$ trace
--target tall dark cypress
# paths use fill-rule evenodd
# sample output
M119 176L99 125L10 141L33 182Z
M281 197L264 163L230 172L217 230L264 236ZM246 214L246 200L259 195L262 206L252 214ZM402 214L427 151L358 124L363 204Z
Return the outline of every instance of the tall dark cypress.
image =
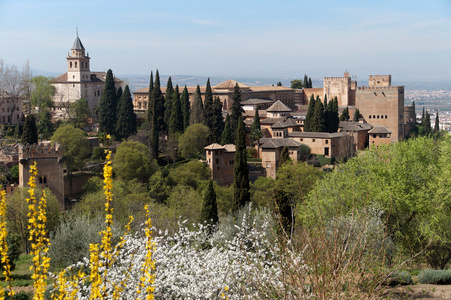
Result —
M207 188L205 192L203 202L200 219L200 223L203 224L205 223L210 225L214 225L218 224L219 219L218 214L217 203L216 198L216 194L214 190L213 180L210 180Z
M151 137L150 144L152 159L158 159L159 154L158 149L159 151L159 137L158 118L156 113L156 101L154 100L149 102L153 105L152 106L148 108L153 112L155 112L151 114L151 120L149 120L149 121L151 128ZM154 95L154 91L153 89L152 95Z
M353 121L358 122L360 118L361 115L359 110L358 107L355 111L353 118Z
M307 132L312 132L312 125L313 117L315 109L316 104L315 99L313 94L312 94L309 101L308 110L305 118L304 125L304 131Z
M324 132L325 130L325 124L324 107L322 102L318 95L315 101L315 108L312 120L312 126L311 131L314 132Z
M262 137L261 126L258 107L256 108L254 117L253 122L251 127L250 136L252 142L254 142Z
M120 104L118 112L118 117L116 127L116 134L119 139L126 139L137 132L137 124L136 115L133 109L133 102L130 91L128 85L126 85L120 101L119 102Z
M224 129L224 120L222 111L222 107L223 107L219 97L215 96L217 97L214 97L213 106L212 127L211 126L212 142L215 143L219 143L221 140L221 136Z
M164 101L164 97L161 91L160 78L158 68L156 71L154 89L153 87L152 96L153 100L154 98L155 104L155 110L157 119L158 133L165 132L166 130L166 125L164 121L165 111Z
M181 105L181 101L178 84L176 87L173 96L171 108L171 115L169 121L169 127L168 132L169 136L173 136L183 132L183 119ZM168 99L165 100L168 101Z
M117 91L116 95L117 103L117 113L119 110L120 105L121 107L121 102L123 91L121 86L120 86Z
M221 145L229 144L233 144L232 134L231 130L231 120L229 114L227 114L223 132L222 131L221 140Z
M282 166L284 164L288 162L291 162L291 159L289 155L289 150L287 146L283 147L280 157L279 165Z
M304 76L303 84L304 88L308 88L309 87L308 84L308 78L306 74Z
M435 131L439 131L439 115L437 110L436 116L434 129Z
M117 114L116 110L117 108L116 90L115 89L113 73L110 68L107 72L104 89L99 105L99 131L114 135L116 126Z
M32 145L33 144L38 143L38 135L36 121L34 116L30 114L30 115L26 116L25 121L24 127L23 128L22 139L22 143L24 144L28 144Z
M331 105L331 109L329 114L330 121L330 125L329 132L333 133L338 131L340 119L339 118L339 113L338 100L336 96L334 99L330 101Z
M210 83L210 79L208 77L206 88L204 99L204 111L203 109L204 115L204 124L209 128L211 133L213 126L214 120L213 101L213 97Z
M152 92L154 87L153 72L152 70L150 76L149 88L148 97L147 114L147 118L149 125L150 126L151 126L151 122L153 111L152 106L153 108L153 103L151 103L152 99Z
M429 113L426 111L425 110L425 115L423 123L424 134L429 135L431 132L432 131L430 117Z
M231 112L230 121L232 136L232 140L236 140L237 126L238 128L238 121L244 111L241 105L241 92L238 84L237 82L234 89L233 98L233 102L231 108Z
M309 78L309 82L308 80L309 84L309 88L313 88L312 84L312 80L310 76Z
M172 112L172 106L173 100L174 90L171 77L169 77L167 83L166 91L164 101L165 113L164 118L164 122L166 125L166 129L168 129L170 120L169 122L169 120Z
M203 102L201 96L200 88L198 84L196 90L194 97L193 106L192 104L190 115L190 125L199 123L203 123L204 119L204 111Z
M190 115L191 107L189 99L189 94L186 85L185 86L181 96L181 104L183 119L183 133L190 124Z
M350 117L349 114L349 110L347 106L346 108L344 108L341 115L339 119L341 121L348 121Z
M425 112L425 108L423 105L422 116L422 125L425 121L425 116L426 116Z
M232 208L234 212L238 210L250 201L249 182L248 173L247 158L247 154L245 142L245 132L244 125L241 115L238 120L238 125L237 129L235 146L236 148L235 158L234 173L234 200Z

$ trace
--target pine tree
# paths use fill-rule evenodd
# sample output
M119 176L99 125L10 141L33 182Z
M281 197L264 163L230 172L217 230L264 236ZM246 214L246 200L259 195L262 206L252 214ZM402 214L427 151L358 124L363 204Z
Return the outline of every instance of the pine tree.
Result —
M318 95L315 101L315 106L314 113L312 118L311 127L311 131L314 132L324 132L325 130L325 122L324 105Z
M166 125L166 129L168 129L170 120L169 122L169 120L172 112L172 104L173 100L174 90L171 77L169 77L167 83L166 91L165 96L164 104L165 108L164 122Z
M241 115L238 120L238 126L236 136L236 140L235 144L236 148L235 158L234 173L234 201L232 209L236 211L243 207L246 203L250 201L249 183L247 161L247 154L245 142L245 132L244 125Z
M136 115L133 109L133 102L130 91L128 85L126 85L120 101L119 100L120 106L118 112L118 117L116 125L116 134L119 139L126 139L137 132L137 124Z
M353 121L358 122L361 116L359 109L357 108L355 112L353 117Z
M213 97L210 83L210 79L208 77L206 88L204 102L204 111L203 109L204 115L204 124L209 128L211 133L215 122L214 118ZM212 139L210 136L210 141L212 141Z
M281 166L286 163L291 162L291 159L289 155L289 150L287 146L283 147L280 157L279 165Z
M342 113L339 119L339 121L348 121L350 117L349 116L349 110L347 106L345 109L343 109Z
M219 97L215 96L217 97L214 97L213 106L213 120L211 129L212 141L213 142L218 144L221 140L221 136L224 129L224 120L222 110L222 104Z
M313 131L312 124L314 114L316 103L315 99L313 94L312 94L309 101L308 110L305 118L304 125L304 131L307 132L311 132Z
M191 107L189 99L189 94L186 85L185 86L181 96L181 104L183 119L183 132L182 130L183 133L190 124L190 115Z
M232 134L231 130L231 120L229 115L227 114L223 132L222 131L221 140L221 145L232 144L233 144Z
M232 140L236 140L236 135L237 131L238 121L244 111L242 107L241 106L241 92L238 83L236 83L234 90L233 98L233 102L231 108L231 112L230 121L232 136Z
M115 89L113 73L110 68L107 72L104 89L99 105L99 131L114 135L116 126L117 114L116 110L117 108L116 90Z
M196 124L199 123L203 123L204 117L204 109L199 85L197 85L193 103L190 114L190 125Z
M26 116L22 136L22 142L24 145L27 144L33 145L32 144L38 143L38 135L37 130L36 121L34 116L30 114L30 115Z
M434 131L438 132L439 130L439 115L437 110L435 122Z
M183 132L183 119L181 105L181 101L180 97L179 88L177 84L176 86L172 101L171 111L171 115L169 121L169 127L168 132L169 136L173 136L179 134Z
M207 188L205 192L202 207L200 219L200 224L202 224L217 225L219 220L218 216L218 212L216 198L216 194L214 190L213 180L210 180ZM211 233L211 228L209 228L209 232Z

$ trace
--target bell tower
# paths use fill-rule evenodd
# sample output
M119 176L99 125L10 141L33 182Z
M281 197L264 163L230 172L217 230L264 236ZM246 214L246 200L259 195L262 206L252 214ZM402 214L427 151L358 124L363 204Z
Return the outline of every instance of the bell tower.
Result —
M70 82L83 82L90 81L90 60L89 53L87 56L85 53L85 49L81 41L78 36L78 29L77 31L77 36L73 45L71 51L68 55L67 59L68 67L68 73L67 71L68 76L67 81Z

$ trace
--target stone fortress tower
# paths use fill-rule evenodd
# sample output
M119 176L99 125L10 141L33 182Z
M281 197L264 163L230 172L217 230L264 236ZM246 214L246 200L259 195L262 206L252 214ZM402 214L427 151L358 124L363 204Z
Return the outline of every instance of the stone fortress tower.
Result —
M37 179L37 184L43 187L48 187L58 200L60 205L60 209L64 211L64 198L63 157L64 152L62 146L58 144L51 145L50 143L39 143L41 144L25 145L19 145L19 186L22 187L27 186L30 178L29 168L35 161L37 165L38 174Z
M95 108L100 101L103 92L106 76L106 72L91 72L90 67L90 57L86 50L77 33L77 36L70 51L66 57L67 63L67 72L59 76L52 80L52 84L55 88L55 95L53 99L55 106L53 114L56 119L64 119L68 117L68 111L70 104L81 98L86 99L90 110L91 116L95 119L96 117ZM117 78L114 78L116 91L122 85L123 81Z

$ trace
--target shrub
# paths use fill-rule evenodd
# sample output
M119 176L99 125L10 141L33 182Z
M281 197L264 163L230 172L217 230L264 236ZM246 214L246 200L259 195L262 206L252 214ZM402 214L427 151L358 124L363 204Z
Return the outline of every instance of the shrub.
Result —
M395 271L397 272L393 272L388 279L386 284L392 286L404 285L408 285L412 284L412 279L410 273L406 271Z
M20 292L16 294L11 298L10 296L5 296L5 300L10 300L8 299L17 300L29 300L33 299L33 293L29 293L21 291L22 292Z
M92 153L92 159L97 159L104 160L106 156L105 149L107 148L103 147L94 147Z
M248 158L256 158L257 156L257 150L254 148L248 148L247 150Z
M451 284L451 270L432 270L428 269L423 271L419 274L418 279L421 284L442 284L444 285Z

